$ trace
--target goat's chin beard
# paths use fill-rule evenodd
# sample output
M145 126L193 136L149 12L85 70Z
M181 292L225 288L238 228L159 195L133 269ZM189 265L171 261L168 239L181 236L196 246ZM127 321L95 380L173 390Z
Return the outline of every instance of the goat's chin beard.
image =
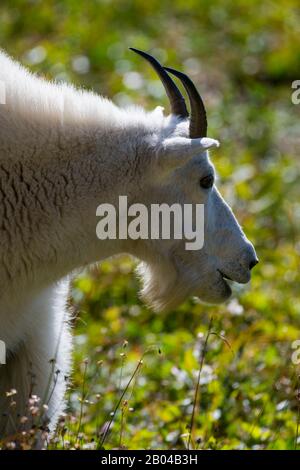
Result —
M150 264L142 262L138 265L137 272L142 281L142 288L140 294L143 301L156 312L167 311L175 308L181 304L191 293L189 288L184 283L180 283L176 271L170 263Z
M223 278L218 273L204 276L200 281L199 276L184 276L176 272L172 265L157 264L150 264L142 262L138 266L137 271L142 280L143 286L140 294L143 301L150 307L157 312L162 311L168 311L177 307L182 303L190 296L197 296L201 302L211 304L218 304L227 300L231 294L231 288Z

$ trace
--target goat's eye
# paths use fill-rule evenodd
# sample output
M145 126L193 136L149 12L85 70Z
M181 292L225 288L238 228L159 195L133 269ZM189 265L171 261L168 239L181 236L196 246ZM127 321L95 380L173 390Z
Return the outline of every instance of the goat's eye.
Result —
M214 183L214 176L212 174L205 177L204 177L200 180L200 184L201 188L207 189L212 187Z

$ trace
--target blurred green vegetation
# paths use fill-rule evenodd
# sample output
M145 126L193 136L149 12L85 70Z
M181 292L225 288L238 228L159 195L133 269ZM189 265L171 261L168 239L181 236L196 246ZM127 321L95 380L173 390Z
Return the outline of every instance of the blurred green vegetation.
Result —
M300 78L300 9L298 0L257 1L237 0L135 0L63 0L2 0L0 6L0 43L2 48L33 70L55 79L70 81L108 96L119 104L138 103L150 109L157 105L168 105L162 86L148 65L127 49L131 46L150 51L166 64L186 71L197 83L206 102L209 120L209 135L221 140L221 148L214 155L221 192L233 207L248 236L256 246L260 263L254 270L251 285L236 290L230 302L218 307L204 306L191 299L175 311L163 315L154 313L139 302L133 262L127 259L106 262L81 275L73 284L72 301L76 316L73 385L69 394L69 409L51 446L91 448L99 444L120 396L143 354L147 352L116 414L104 444L105 448L184 448L192 411L199 360L210 320L213 316L213 330L227 337L231 351L218 335L210 337L204 363L193 433L193 447L198 448L237 449L295 449L300 402L297 366L292 363L292 342L300 337L299 254L300 195L299 132L300 107L291 102L291 82Z

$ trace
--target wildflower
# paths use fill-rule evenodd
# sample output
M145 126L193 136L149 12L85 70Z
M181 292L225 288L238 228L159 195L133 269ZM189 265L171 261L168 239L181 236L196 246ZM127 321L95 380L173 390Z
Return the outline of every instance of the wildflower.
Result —
M12 450L14 450L16 447L16 443L14 442L8 442L6 445L7 449Z

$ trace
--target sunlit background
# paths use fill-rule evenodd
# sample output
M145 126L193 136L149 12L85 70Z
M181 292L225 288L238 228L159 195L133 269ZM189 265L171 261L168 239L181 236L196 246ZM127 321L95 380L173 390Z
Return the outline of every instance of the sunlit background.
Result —
M292 82L300 77L300 16L298 0L169 0L97 0L0 0L0 46L29 68L52 79L70 82L105 95L121 106L136 102L150 110L160 104L169 109L164 89L149 65L127 49L131 46L149 51L166 65L184 70L197 84L206 104L209 122L209 136L221 140L221 148L213 154L221 192L234 209L247 235L255 245L261 262L254 270L251 285L235 290L233 298L225 305L214 307L202 306L194 298L168 314L154 314L139 301L133 261L126 259L106 262L76 279L72 290L75 336L73 384L69 392L69 407L52 443L51 447L110 448L184 448L187 444L199 367L209 323L213 316L213 331L225 337L229 345L216 335L210 336L202 370L190 448L243 449L292 449L297 446L300 400L297 366L292 363L292 342L300 338L300 272L299 268L300 184L299 126L300 106L292 103ZM126 391L114 416L111 415L124 389ZM103 434L111 420L110 432ZM143 354L143 363L136 369Z

